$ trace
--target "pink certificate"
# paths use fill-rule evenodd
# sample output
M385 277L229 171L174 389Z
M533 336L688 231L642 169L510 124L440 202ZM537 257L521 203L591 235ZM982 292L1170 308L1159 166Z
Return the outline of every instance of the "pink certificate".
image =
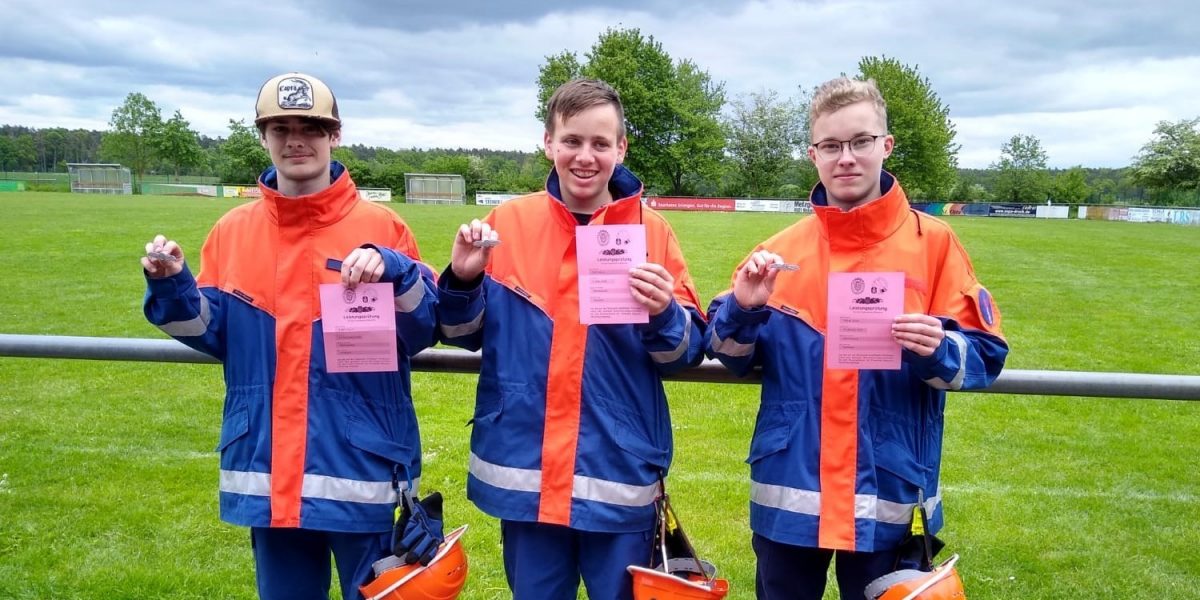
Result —
M635 300L630 290L630 269L647 261L645 225L602 225L598 226L577 226L576 231L578 275L580 309L580 322L584 324L614 324L647 323L649 319L648 309Z
M865 369L896 370L900 369L901 347L893 338L891 329L894 318L903 312L905 274L901 272L830 273L828 283L828 330L825 352L827 369Z
M376 372L397 370L398 362L393 287L392 283L360 283L353 290L338 284L320 284L321 310L327 372Z

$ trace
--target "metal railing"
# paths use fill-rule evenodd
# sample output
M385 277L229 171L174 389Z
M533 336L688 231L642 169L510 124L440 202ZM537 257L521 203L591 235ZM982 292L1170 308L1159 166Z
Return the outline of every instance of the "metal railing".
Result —
M1187 400L1200 400L1200 376L1181 375L1005 369L991 387L976 392L1030 395ZM76 359L192 363L219 363L215 358L194 350L174 340L156 339L0 334L0 357ZM477 373L480 365L480 354L461 350L429 349L418 354L412 361L413 370L460 373ZM757 383L761 380L756 372L745 378L738 378L717 361L707 360L699 366L685 371L671 378L680 381L721 383Z

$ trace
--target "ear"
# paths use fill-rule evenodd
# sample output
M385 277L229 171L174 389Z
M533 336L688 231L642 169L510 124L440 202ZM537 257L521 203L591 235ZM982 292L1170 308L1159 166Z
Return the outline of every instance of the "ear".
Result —
M628 147L628 137L622 134L617 144L617 158L616 163L619 164L623 163Z
M884 138L884 149L883 158L885 159L891 156L894 147L895 141L893 136L890 134Z
M336 149L340 146L341 136L341 130L340 128L330 134L330 150Z
M816 151L814 146L810 145L807 149L806 153L809 159L814 165L817 164Z
M269 152L270 151L266 138L265 133L260 133L260 142L261 146Z
M546 158L553 163L554 159L551 146L552 146L552 135L548 130L544 132L543 145L544 143L544 153Z

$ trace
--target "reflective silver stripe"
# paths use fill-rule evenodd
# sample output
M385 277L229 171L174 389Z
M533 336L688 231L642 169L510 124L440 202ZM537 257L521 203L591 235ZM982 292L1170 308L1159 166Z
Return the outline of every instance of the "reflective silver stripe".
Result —
M820 509L820 492L804 490L751 481L751 501L760 505L796 513L818 516Z
M399 498L390 481L365 481L311 474L305 474L302 483L301 497L373 504L395 504ZM220 492L257 496L270 496L271 488L271 475L267 473L220 470L219 487ZM419 489L419 479L413 481L414 490ZM401 489L407 488L407 483L401 482Z
M578 475L574 475L572 494L574 498L632 507L640 507L652 504L657 496L659 487L657 483L641 486L626 484Z
M624 506L646 506L653 503L658 493L658 483L643 486L627 484L578 475L573 477L572 497L583 500L594 501ZM491 486L513 491L540 493L542 475L540 470L508 467L491 463L472 453L469 460L469 472L478 479Z
M686 351L689 345L690 338L690 334L692 327L692 317L690 312L680 307L685 316L684 333L680 344L674 350L651 352L649 353L653 361L659 364L667 364L678 360Z
M444 324L439 325L443 334L446 338L456 338L470 335L478 331L482 327L484 311L480 311L479 315L472 321L455 325Z
M269 496L271 476L267 473L233 471L221 470L219 478L219 490L223 492L259 496Z
M756 482L751 481L751 499L755 504L796 513L819 516L820 512L820 493L818 492ZM869 519L894 524L905 525L910 524L915 503L898 503L879 499L873 495L856 494L855 499L855 517L859 519ZM927 513L932 514L941 501L940 496L936 496L927 499L925 504Z
M907 525L911 523L913 511L916 505L915 503L898 503L878 499L876 520L892 524ZM941 501L940 495L925 499L925 506L926 514L931 516Z
M711 346L713 351L731 357L742 357L751 355L756 347L754 343L745 344L737 342L731 338L722 339L717 336L715 326L711 336Z
M398 496L392 485L391 481L365 481L311 474L305 474L303 478L301 497L374 504L396 504Z
M165 323L158 326L162 331L173 337L197 337L205 334L211 320L211 312L208 300L202 293L200 296L200 310L198 315L194 318L184 321L177 321Z
M967 359L967 340L961 333L954 331L946 331L945 336L954 342L957 347L959 356L959 367L957 372L951 381L947 382L940 378L934 378L926 379L925 383L936 389L945 390L956 390L961 389L965 376L966 363Z
M507 467L488 462L471 453L469 459L469 472L477 478L491 486L516 491L540 493L541 485L541 470L526 469Z
M407 291L400 295L395 297L394 301L396 312L409 313L419 307L426 293L426 289L423 280L418 279L416 283Z

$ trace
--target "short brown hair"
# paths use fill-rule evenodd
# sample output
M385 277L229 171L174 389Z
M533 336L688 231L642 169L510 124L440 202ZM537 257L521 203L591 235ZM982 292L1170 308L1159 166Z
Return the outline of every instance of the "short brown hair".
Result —
M815 120L821 116L834 112L852 104L864 101L870 102L880 117L886 130L888 124L887 117L886 103L874 79L858 80L843 76L823 83L816 91L810 104L809 123L811 127Z
M570 81L558 87L548 101L545 119L545 130L553 134L555 125L555 117L560 116L563 121L595 106L610 105L616 109L619 123L619 137L623 138L626 134L624 112L618 92L608 84L600 80L579 78Z

